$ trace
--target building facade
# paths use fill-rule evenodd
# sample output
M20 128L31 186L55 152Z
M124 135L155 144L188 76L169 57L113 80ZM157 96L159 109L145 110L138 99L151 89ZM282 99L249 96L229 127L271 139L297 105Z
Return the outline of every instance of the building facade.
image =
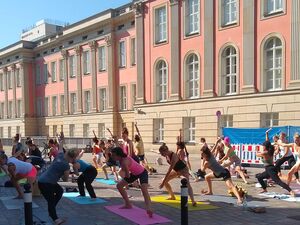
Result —
M147 149L157 149L161 142L174 143L179 129L183 128L185 140L191 150L196 150L199 137L206 137L209 143L213 142L223 127L265 127L283 125L300 125L300 23L300 3L296 0L155 0L134 1L117 9L105 11L74 24L65 27L62 31L34 42L24 40L0 50L0 137L11 137L16 131L27 135L53 135L62 129L68 137L91 137L93 129L101 138L107 135L105 129L110 128L115 134L120 134L121 128L126 126L133 136L135 121L139 126Z

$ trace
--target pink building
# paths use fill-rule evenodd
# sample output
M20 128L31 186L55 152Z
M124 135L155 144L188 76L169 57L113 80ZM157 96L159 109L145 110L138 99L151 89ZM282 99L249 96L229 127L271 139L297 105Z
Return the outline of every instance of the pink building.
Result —
M296 0L260 0L256 1L242 0L146 0L133 2L117 9L105 11L63 28L58 26L58 32L49 34L31 41L26 32L26 39L0 50L0 136L9 137L19 131L26 135L52 135L63 129L67 137L90 137L93 129L102 137L106 136L105 127L110 128L119 135L121 127L127 126L133 135L135 121L139 125L146 147L156 149L161 142L174 143L179 129L183 127L185 141L191 145L189 149L197 149L196 144L201 136L206 137L210 143L220 134L222 127L263 127L283 125L300 125L300 102L296 99L300 98L300 25L300 3ZM215 116L217 111L222 112L220 117Z

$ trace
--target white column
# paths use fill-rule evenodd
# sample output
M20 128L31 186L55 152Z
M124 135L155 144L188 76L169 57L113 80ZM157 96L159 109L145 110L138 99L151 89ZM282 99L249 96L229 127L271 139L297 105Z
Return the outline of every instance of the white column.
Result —
M76 55L76 59L77 67L76 65L77 73L77 113L81 114L82 112L83 114L82 99L82 73L81 60L81 56L82 50L81 46L76 46L75 49Z
M92 41L88 43L91 50L91 65L92 85L92 91L91 95L92 99L92 112L97 112L97 92L97 59L96 55L97 43L96 41Z
M70 114L69 113L69 81L68 70L69 72L68 61L68 51L64 50L62 50L61 53L63 57L64 61L64 67L65 71L64 76L64 112L62 112L66 115Z

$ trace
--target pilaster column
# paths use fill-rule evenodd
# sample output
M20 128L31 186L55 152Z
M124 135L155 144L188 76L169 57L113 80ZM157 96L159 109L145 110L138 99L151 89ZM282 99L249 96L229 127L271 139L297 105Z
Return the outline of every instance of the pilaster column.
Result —
M92 41L88 43L91 50L91 66L92 84L92 94L91 92L92 100L92 106L91 111L93 112L97 112L97 76L97 65L96 50L98 45L96 41Z
M243 93L254 93L256 89L255 88L255 47L254 43L255 39L254 34L255 36L255 1L253 1L243 0L243 14L242 12L243 18L243 54L242 59L243 59L242 63L243 67L242 76L242 81L243 85L241 89L242 94Z
M7 119L8 115L8 85L7 80L8 82L7 75L7 67L5 67L3 68L4 84L5 99L4 104L4 118Z
M22 80L22 100L21 98L22 106L22 110L21 117L27 117L29 114L29 105L31 104L28 104L30 99L29 98L29 94L30 90L32 91L30 87L29 89L29 79L25 79L29 77L28 71L26 69L26 64L25 62L21 62L20 65L20 76ZM35 105L35 101L32 102L34 102L33 105ZM33 109L32 111L34 111Z
M66 50L62 50L61 53L63 57L64 61L64 67L65 71L64 76L64 110L63 114L68 115L69 113L69 82L68 69L69 71L68 62L68 51Z
M137 2L134 4L135 16L136 36L136 46L137 52L136 50L137 57L137 61L136 65L137 69L137 95L136 104L144 104L145 102L145 84L144 73L145 75L144 66L145 68L144 62L145 64L144 57L144 16L143 18L144 12L144 3L142 2Z
M204 71L203 78L204 76L204 85L203 96L206 97L213 97L214 95L214 25L213 27L214 21L214 2L216 1L209 0L205 0L203 1L204 5L204 17L203 22L204 20L204 30L203 34L204 38L204 59L203 63Z
M17 107L16 96L16 65L14 64L12 64L11 69L12 83L13 99L12 106L13 104L12 111L12 118L16 118L17 116L17 112L16 112Z
M300 25L299 27L300 21L300 4L299 0L291 0L291 65L291 75L288 88L292 89L295 88L299 88L300 86Z
M179 32L180 25L179 21L180 17L179 12L179 7L178 0L170 0L171 29L170 41L171 47L171 73L170 71L171 77L171 92L170 99L173 100L179 100L179 72L180 68L179 53L180 45L179 47L180 31Z
M81 46L76 46L75 49L76 55L76 59L77 67L76 65L77 71L77 112L81 114L82 112L83 114L82 99L82 75L81 60L81 56L82 50Z

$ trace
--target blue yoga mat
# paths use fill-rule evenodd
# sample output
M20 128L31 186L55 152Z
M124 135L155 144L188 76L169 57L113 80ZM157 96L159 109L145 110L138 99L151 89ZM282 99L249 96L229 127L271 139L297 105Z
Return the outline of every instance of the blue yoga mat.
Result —
M96 178L95 180L100 183L106 184L109 185L115 185L118 183L116 181L111 179L107 180L102 178Z
M63 196L69 199L78 204L85 204L83 205L90 204L101 204L107 202L106 200L99 198L95 199L97 200L92 200L89 196L83 197L79 196L79 193L77 192L72 192L68 193L64 193Z

